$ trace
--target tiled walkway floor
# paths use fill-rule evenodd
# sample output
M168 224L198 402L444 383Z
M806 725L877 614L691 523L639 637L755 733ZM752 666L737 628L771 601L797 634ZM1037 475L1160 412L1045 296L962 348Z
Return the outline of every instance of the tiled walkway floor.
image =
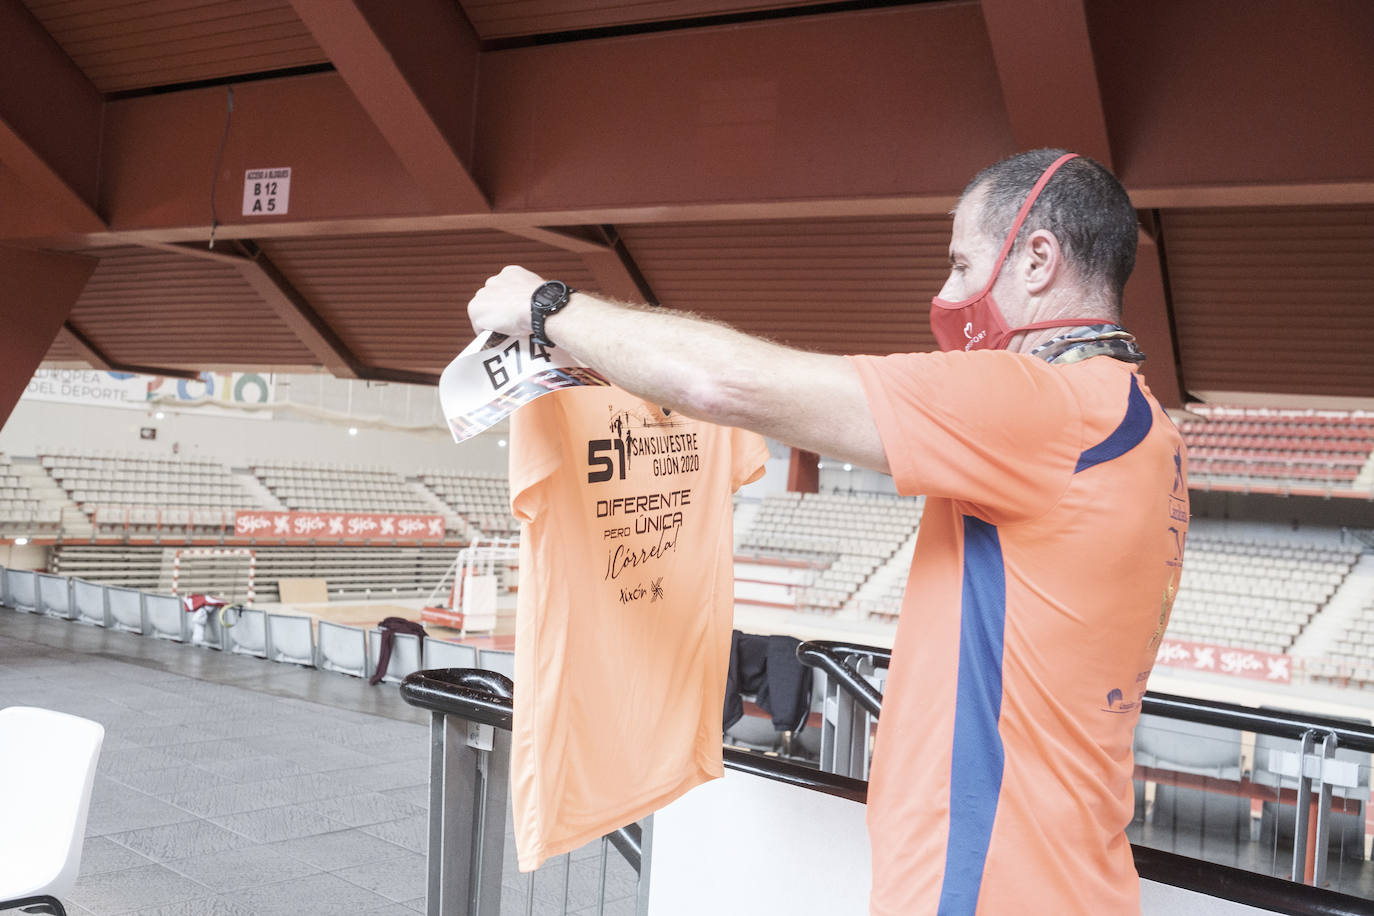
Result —
M34 705L88 717L107 727L90 810L80 880L65 902L76 916L329 916L399 916L424 911L427 784L427 715L404 704L394 686L371 687L357 679L107 631L0 609L0 706ZM571 914L591 913L600 874L599 843L571 856ZM541 869L536 878L534 913L563 913L565 858ZM632 913L633 872L612 852L607 914ZM501 913L525 913L528 877L516 875L509 840Z

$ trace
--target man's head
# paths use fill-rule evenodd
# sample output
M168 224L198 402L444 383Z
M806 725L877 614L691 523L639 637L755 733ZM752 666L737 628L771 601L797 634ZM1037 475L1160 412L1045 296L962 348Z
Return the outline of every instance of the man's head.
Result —
M1134 265L1137 242L1137 216L1122 185L1103 167L1089 158L1077 157L1063 163L1042 190L1018 232L1017 239L997 279L994 295L1010 325L1066 315L1098 315L1108 320L1119 320L1123 287ZM999 251L1023 202L1039 178L1066 151L1043 149L1017 155L984 169L966 186L957 209L950 253L951 274L940 297L955 302L975 295L988 283Z

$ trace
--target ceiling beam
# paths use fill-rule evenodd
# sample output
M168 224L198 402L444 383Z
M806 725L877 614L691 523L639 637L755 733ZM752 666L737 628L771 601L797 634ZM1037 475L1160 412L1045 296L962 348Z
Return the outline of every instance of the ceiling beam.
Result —
M469 170L473 147L475 101L480 50L476 34L457 2L446 0L291 0L292 6L435 209L440 212L488 211L488 201Z
M609 246L603 251L583 254L583 260L596 281L600 292L607 296L624 301L659 305L660 301L613 225L606 225L601 228Z
M366 369L334 330L268 257L251 241L232 242L242 259L235 264L243 278L263 300L279 319L283 321L329 372L341 378L360 378ZM200 254L187 249L188 256L196 256Z
M515 228L506 230L509 234L532 240L579 255L596 282L596 289L605 296L624 301L657 305L659 301L646 278L636 263L613 224L553 228L541 227L529 229Z
M59 336L66 340L93 368L103 371L180 378L197 381L202 375L197 371L144 366L113 361L81 331L68 320L59 331Z
M48 218L55 215L62 226L77 232L98 231L106 227L95 206L98 192L103 97L19 0L0 0L0 35L4 35L4 51L0 56L0 161L28 192L30 199L17 201L19 207L32 206ZM6 200L7 209L16 203Z
M231 240L213 249L205 245L150 241L139 243L143 247L233 266L274 312L331 373L342 378L434 386L438 384L438 374L366 365L358 358L311 304L258 246L250 241ZM90 344L79 334L76 343L85 353ZM145 370L162 374L176 374L161 370ZM139 368L124 370L145 372Z
M501 230L509 234L534 241L556 248L580 254L596 254L608 250L609 245L600 226L510 226Z
M1183 407L1183 374L1170 302L1163 253L1153 234L1159 232L1154 213L1142 213L1142 227L1138 232L1138 246L1135 267L1123 293L1123 323L1136 337L1147 358L1142 370L1152 392L1164 407Z
M417 165L421 149L418 107L430 113L432 134L444 123L415 88L407 128L380 130L382 102L364 101L340 71L238 84L217 189L220 239L242 239L496 229L539 238L572 227L647 223L903 216L946 212L973 173L1019 146L1036 142L1033 102L1017 102L1015 72L1031 73L1025 82L1056 87L1072 104L1045 103L1047 131L1065 117L1063 133L1043 137L1113 161L1138 207L1320 205L1374 202L1374 159L1360 159L1365 118L1330 118L1310 125L1306 136L1272 129L1266 143L1249 144L1243 171L1211 152L1226 138L1188 107L1189 91L1205 89L1205 74L1170 77L1169 94L1118 73L1123 49L1110 45L1095 70L1107 92L1094 97L1092 51L1105 27L1093 20L1092 45L1083 34L1082 0L1064 7L1070 27L1059 37L1006 39L1017 4L992 0L986 12L976 3L931 3L702 29L485 52L479 59L475 144L466 171L493 201L494 210L439 206L417 178L443 171ZM99 205L112 230L64 235L16 227L0 212L0 240L66 247L143 242L206 242L211 220L206 191L226 123L225 89L216 87L106 102ZM1227 99L1227 118L1275 124L1330 99L1329 86L1297 86L1280 100L1256 92ZM242 216L243 175L249 168L292 167L290 212ZM1124 142L1156 122L1187 122L1187 144ZM370 24L372 49L404 47L381 23L373 0L358 0L350 8ZM1187 51L1196 30L1177 29L1153 37L1157 60ZM1341 96L1374 96L1374 78L1355 68ZM1028 62L1013 46L1064 47L1061 61ZM1261 86L1267 63L1238 54L1231 63ZM457 182L463 143L449 130L448 173ZM417 52L392 63L391 92L422 56ZM1117 156L1108 155L1100 111L1105 105ZM1030 0L1042 19L1066 0ZM1298 148L1330 151L1291 164ZM9 203L7 170L0 169L0 192ZM1290 69L1317 64L1301 58Z
M83 290L96 265L95 259L78 256L0 247L0 289L4 290L4 329L0 336L0 426L4 425Z
M1112 156L1083 0L981 0L981 7L996 64L1007 115L1017 148L1024 150L1046 147L1066 148L1088 156L1112 169Z

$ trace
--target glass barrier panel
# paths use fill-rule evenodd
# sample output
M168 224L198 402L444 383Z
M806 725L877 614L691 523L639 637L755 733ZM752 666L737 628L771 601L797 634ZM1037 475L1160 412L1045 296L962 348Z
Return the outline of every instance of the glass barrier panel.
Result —
M1127 833L1133 843L1288 880L1294 876L1294 842L1301 743L1297 740L1143 715L1135 736L1135 814ZM1325 887L1345 893L1374 900L1374 863L1370 863L1370 754L1337 747L1334 759L1323 770L1332 786L1332 806L1328 830ZM1316 834L1315 807L1309 800L1309 840L1299 855L1299 875L1311 875L1315 862Z
M1337 749L1337 765L1333 780L1333 810L1328 841L1328 855L1325 886L1335 891L1374 900L1374 864L1371 860L1371 842L1374 838L1370 818L1371 755L1367 752Z
M554 915L593 913L603 913L607 916L635 916L638 875L613 844L597 839L569 853L550 858L532 873L520 873L518 869L512 812L508 803L506 815L506 837L503 865L500 910L501 915L522 916L527 913Z

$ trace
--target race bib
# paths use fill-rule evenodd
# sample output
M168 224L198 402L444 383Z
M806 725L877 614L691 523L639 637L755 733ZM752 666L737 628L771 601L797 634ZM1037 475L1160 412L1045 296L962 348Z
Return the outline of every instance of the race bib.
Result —
M537 344L528 337L517 337L486 331L478 335L467 348L449 364L441 375L439 391L442 408L455 442L461 442L483 432L522 406L545 394L565 388L584 385L605 386L610 383L598 373L577 363L566 351Z

